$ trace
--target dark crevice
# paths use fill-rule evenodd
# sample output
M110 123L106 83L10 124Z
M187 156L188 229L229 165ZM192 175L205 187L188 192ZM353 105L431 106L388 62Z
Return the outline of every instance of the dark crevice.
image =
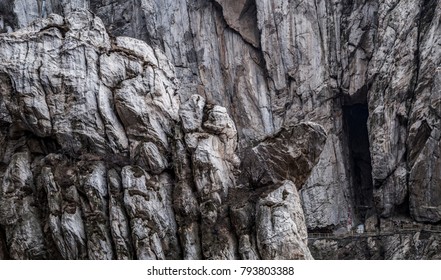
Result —
M9 28L14 29L18 26L18 20L15 13L14 12L14 1L0 1L0 16L3 20L3 28L0 28L0 33L4 33L8 31L7 27L11 27Z
M35 183L37 187L36 191L34 196L36 201L36 206L39 209L41 222L43 226L42 227L45 247L47 251L47 255L50 256L50 259L57 260L62 260L63 258L58 246L57 246L52 234L50 224L50 211L48 203L48 195L46 189L42 186L44 184L37 182L42 179L37 177L37 179ZM41 168L35 173L40 174L41 172Z
M343 106L343 114L346 134L348 140L350 161L350 173L354 198L354 206L357 217L363 222L370 211L373 207L373 192L372 173L371 158L369 146L369 141L367 124L367 120L369 115L368 111L368 107L366 103L358 103L348 106Z
M143 40L150 45L164 48L162 40L160 39L162 36L151 34L147 25L149 21L146 17L146 12L142 9L137 9L136 6L141 3L133 3L129 4L129 1L114 1L105 5L103 5L102 1L90 1L90 9L89 11L95 14L102 19L107 29L111 36L128 36ZM129 14L131 18L128 18ZM138 29L136 25L138 25Z
M403 203L400 204L395 207L394 211L397 216L411 217L409 200L410 200L408 192L404 200L403 199Z
M1 224L0 227L0 260L9 260L10 258L7 245L6 242L6 233L4 228Z
M257 21L257 9L255 0L247 0L245 4L244 5L242 12L240 14L239 18L249 17L250 16L254 18L256 23ZM257 28L257 25L256 26Z

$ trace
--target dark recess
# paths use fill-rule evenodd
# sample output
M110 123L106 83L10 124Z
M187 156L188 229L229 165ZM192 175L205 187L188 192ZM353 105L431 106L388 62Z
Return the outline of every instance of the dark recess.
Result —
M0 260L6 260L10 259L8 249L6 243L6 233L4 228L0 224Z
M1 1L0 4L0 15L3 19L4 24L4 28L0 28L0 33L5 33L6 31L7 33L6 26L8 26L12 28L16 27L18 25L16 15L15 17L14 8L14 2L12 1Z
M343 114L346 132L348 140L350 160L349 161L351 165L350 168L351 173L354 198L354 204L357 215L361 222L365 221L366 215L370 213L373 208L373 189L372 174L371 157L369 147L369 143L367 121L369 114L367 104L358 103L348 106L343 106Z

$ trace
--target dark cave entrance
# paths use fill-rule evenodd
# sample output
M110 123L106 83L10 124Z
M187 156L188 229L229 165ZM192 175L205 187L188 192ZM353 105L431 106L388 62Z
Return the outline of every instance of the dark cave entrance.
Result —
M0 224L0 260L6 260L10 259L9 256L8 250L6 242L6 233L4 228Z
M354 205L357 217L363 222L365 221L367 215L374 209L373 200L373 190L372 173L371 158L369 146L369 141L367 123L369 113L367 104L358 103L347 106L343 106L343 114L346 133L348 142L350 159L349 159L354 199Z

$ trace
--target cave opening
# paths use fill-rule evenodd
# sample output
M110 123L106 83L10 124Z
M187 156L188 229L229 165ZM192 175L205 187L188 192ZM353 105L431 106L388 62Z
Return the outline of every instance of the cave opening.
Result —
M343 106L343 114L346 133L348 142L350 160L349 158L354 201L355 214L359 218L360 222L364 222L367 217L374 209L372 173L371 158L369 144L369 140L367 122L369 114L367 103L358 103L351 105Z

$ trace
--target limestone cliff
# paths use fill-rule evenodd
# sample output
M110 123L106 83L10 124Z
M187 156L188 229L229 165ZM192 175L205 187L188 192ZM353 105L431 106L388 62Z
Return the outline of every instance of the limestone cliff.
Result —
M441 0L402 1L292 0L148 0L110 1L0 0L0 71L0 258L131 259L180 259L369 258L438 258L441 233L429 229L441 222L440 154ZM357 241L342 238L358 226L373 235ZM395 228L413 224L413 232L381 231L389 222ZM308 248L308 234L327 233L334 239L310 239Z

